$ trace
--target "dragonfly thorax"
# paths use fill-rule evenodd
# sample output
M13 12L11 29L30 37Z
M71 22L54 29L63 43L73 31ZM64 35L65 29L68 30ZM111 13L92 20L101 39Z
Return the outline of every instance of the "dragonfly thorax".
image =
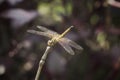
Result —
M54 37L54 38L48 41L48 45L50 46L54 46L59 40L59 37Z

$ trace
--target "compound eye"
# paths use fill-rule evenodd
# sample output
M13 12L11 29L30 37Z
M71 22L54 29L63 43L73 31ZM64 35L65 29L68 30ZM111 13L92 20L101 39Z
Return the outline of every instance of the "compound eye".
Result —
M48 43L49 45L51 42L51 40L49 40Z
M52 41L50 39L48 42L49 47L52 43Z

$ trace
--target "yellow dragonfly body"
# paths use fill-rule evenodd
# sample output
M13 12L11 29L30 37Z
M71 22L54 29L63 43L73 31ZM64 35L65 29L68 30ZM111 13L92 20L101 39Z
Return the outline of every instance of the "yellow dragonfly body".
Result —
M36 27L42 31L30 30L27 31L34 34L42 35L50 38L50 40L48 42L48 46L53 46L58 42L69 54L74 55L74 52L71 47L73 47L79 50L82 50L83 48L73 41L67 38L64 38L64 37L71 29L72 28L74 27L72 26L70 27L65 31L61 34L56 33L58 32L53 31L41 26L38 26Z

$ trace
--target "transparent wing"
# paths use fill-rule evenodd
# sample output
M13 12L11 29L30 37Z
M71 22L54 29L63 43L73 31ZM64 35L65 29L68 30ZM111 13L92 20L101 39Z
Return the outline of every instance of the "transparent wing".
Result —
M42 31L46 32L47 34L51 34L53 37L59 35L57 32L53 31L42 26L38 26L36 27Z
M65 42L65 43L70 45L71 46L79 50L83 50L83 48L79 45L73 41L67 38L61 38L61 42Z
M57 33L58 32L53 31L41 26L37 26L37 29L38 27L41 31L32 30L28 30L27 32L35 34L41 35L51 38L61 35Z
M42 26L38 26L36 27L42 31L50 31L50 30Z
M64 41L60 39L58 42L59 42L59 43L69 54L74 55L75 54L71 47L68 45L70 44L68 44Z
M49 34L45 32L42 32L34 30L27 30L27 32L34 34L45 36L49 38L52 38L54 36L51 34Z
M62 40L63 40L69 44L71 46L79 50L83 50L83 48L79 45L73 41L69 39L65 38L62 38Z

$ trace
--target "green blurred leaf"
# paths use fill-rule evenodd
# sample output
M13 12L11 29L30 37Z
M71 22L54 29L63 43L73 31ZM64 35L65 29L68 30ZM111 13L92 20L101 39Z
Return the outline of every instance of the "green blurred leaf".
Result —
M109 43L106 38L107 38L107 36L104 32L100 32L97 36L97 41L99 44L101 48L105 49L109 49L110 46Z
M72 11L72 5L70 1L69 4L68 2L66 6L67 14L65 15L71 15Z
M50 2L51 3L41 2L39 3L38 10L40 14L40 20L39 18L40 22L47 24L51 24L59 22L62 22L63 16L69 16L71 14L72 8L71 2L68 3L64 6L61 0L54 0Z
M104 42L106 39L106 34L103 32L99 32L99 34L97 36L97 41L100 42Z
M92 12L93 8L93 7L92 3L88 2L87 1L87 5L89 12Z
M90 23L93 25L97 24L97 23L99 20L99 16L96 14L94 14L90 19Z
M39 3L38 9L39 13L43 15L46 15L50 13L50 5L46 3L41 3L40 5Z

